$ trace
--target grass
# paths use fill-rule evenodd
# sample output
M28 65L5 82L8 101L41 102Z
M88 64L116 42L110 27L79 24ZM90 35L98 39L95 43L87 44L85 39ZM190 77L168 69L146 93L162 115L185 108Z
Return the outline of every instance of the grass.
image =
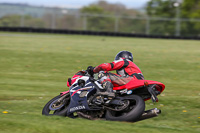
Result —
M0 133L48 133L62 132L85 133L95 132L100 133L128 133L133 132L174 133L178 132L187 133L200 133L200 90L199 86L200 76L200 42L189 40L174 40L154 39L132 38L88 36L68 35L39 34L23 33L13 33L1 32L0 35L0 123ZM105 62L111 62L117 53L122 50L128 50L132 52L134 56L134 61L141 69L146 79L159 81L165 84L166 88L162 95L159 96L159 102L154 105L149 101L146 102L146 109L157 108L161 109L162 113L159 117L142 121L135 123L119 122L105 121L99 120L93 121L82 119L74 119L59 117L47 117L41 115L42 108L49 100L63 91L67 90L66 84L67 78L72 76L77 70L86 69L88 65L96 66Z

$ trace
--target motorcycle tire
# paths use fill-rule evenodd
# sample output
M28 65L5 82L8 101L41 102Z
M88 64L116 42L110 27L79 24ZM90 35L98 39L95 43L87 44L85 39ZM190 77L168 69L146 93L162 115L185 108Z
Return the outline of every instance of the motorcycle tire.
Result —
M126 96L122 98L125 100L129 100L130 104L127 108L122 111L118 112L119 111L114 111L108 110L107 109L106 114L105 116L107 120L116 121L124 121L133 122L138 120L139 118L143 113L145 109L145 103L143 99L139 96L135 95L129 95L131 96Z
M59 108L54 110L53 109L53 113L51 112L52 110L50 109L51 107L49 106L53 106L51 105L63 96L59 95L55 97L50 100L44 107L42 111L42 115L51 116L56 116L54 115L59 116L65 116L67 115L68 107L68 106L70 102L70 97L69 100L65 100L65 102L61 103L64 105L60 105L63 107L61 108ZM69 95L70 94L66 94L64 95ZM67 96L67 97L68 98L70 96Z

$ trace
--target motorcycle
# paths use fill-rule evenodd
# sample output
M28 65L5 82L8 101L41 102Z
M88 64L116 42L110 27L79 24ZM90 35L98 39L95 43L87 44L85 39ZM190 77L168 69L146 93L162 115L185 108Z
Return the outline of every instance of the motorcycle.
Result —
M103 89L101 84L99 80L94 75L90 75L87 71L80 71L76 73L73 77L68 79L68 86L70 86L69 90L61 93L57 96L50 100L44 107L42 113L43 115L52 116L52 115L65 116L72 118L75 118L79 117L88 119L92 120L97 119L103 119L115 121L123 121L134 122L154 117L158 116L162 111L156 108L149 110L145 110L145 101L150 99L154 102L158 102L157 94L158 95L163 92L165 88L164 84L160 82L148 80L130 80L127 84L120 86L114 86L113 90L116 95L112 100L108 97L101 95Z

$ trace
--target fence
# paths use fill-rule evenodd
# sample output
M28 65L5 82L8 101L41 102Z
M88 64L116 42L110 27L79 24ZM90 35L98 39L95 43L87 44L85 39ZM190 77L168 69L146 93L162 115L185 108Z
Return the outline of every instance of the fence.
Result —
M100 14L83 14L79 13L73 14L66 13L62 14L56 14L54 11L53 13L44 15L40 18L26 15L14 15L4 16L0 18L0 27L24 27L43 28L52 29L75 30L92 31L115 32L130 33L150 35L181 36L200 36L200 19L176 18L162 18L158 17L138 16L133 17L127 16L119 16Z

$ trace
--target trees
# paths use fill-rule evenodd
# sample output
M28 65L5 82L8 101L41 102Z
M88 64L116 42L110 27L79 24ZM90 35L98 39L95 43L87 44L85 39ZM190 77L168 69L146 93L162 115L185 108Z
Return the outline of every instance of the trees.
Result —
M7 15L9 16L5 16L1 18L0 19L0 26L11 27L21 27L19 26L28 27L44 27L44 23L41 19L30 17L32 16L25 15L27 16L13 15Z
M200 19L200 1L198 0L186 0L182 3L181 8L181 16L184 18L196 19ZM199 35L200 37L200 20L199 22L191 21L189 22L182 22L182 34L186 35L188 34L192 36L197 35Z
M54 8L44 13L43 11L43 16L37 18L32 14L22 16L20 15L8 15L0 18L0 26L11 26L38 27L42 28L63 29L83 30L100 31L109 31L124 32L140 34L163 35L179 35L179 33L183 36L194 36L199 35L200 37L200 0L150 0L147 4L144 12L137 11L133 9L127 9L125 5L118 3L112 4L105 1L98 1L82 8L73 13L69 12L65 9L68 12L63 12L63 10L59 8ZM182 1L180 5L174 3L178 1ZM193 19L199 19L198 21Z
M107 12L103 10L104 9L100 7L95 5L89 5L91 6L84 7L81 9L81 13L88 15L86 16L88 17L84 19L87 19L87 30L100 31L111 31L113 30L113 26L114 22L113 18L102 16L101 17L101 13L102 15L107 14L105 13L109 14L109 12L107 13Z
M198 0L185 0L182 4L182 5L181 9L182 7L182 11L181 14L182 12L182 17L187 18L200 18L200 1Z
M9 15L11 16L7 16L0 18L0 26L11 27L15 27L20 26L20 16L18 15Z
M147 4L146 11L148 16L153 17L176 18L173 20L165 21L161 21L155 20L151 21L151 27L150 31L151 33L164 34L174 35L176 27L176 22L180 20L175 20L178 18L176 17L182 18L186 18L189 20L192 18L200 18L200 1L198 0L184 0L177 6L175 6L175 3L179 1L175 0L150 0ZM187 36L190 35L196 35L200 34L200 22L188 21L181 21L180 19L181 31L181 35ZM178 16L177 17L178 10L180 11L180 15Z
M174 6L173 6L176 1L177 0L164 0L166 1L162 0L150 0L147 4L146 11L147 15L151 16L152 17L161 17L172 18L176 17L176 13L175 15L176 10Z
M142 13L132 9L127 9L124 5L119 3L113 4L111 4L105 1L98 1L98 2L90 4L89 6L84 7L81 9L81 13L89 14L87 17L87 23L88 30L107 31L117 31L126 32L141 33L141 29L142 29L142 31L144 26L142 24L145 22L142 20L136 20L125 18L122 19L120 18L121 16L126 17L131 17L142 16Z
M171 18L175 18L176 16L176 9L173 5L175 2L175 0L169 0L165 1L161 0L152 0L147 3L146 12L148 16L153 17ZM159 35L174 35L175 33L175 21L155 20L151 20L150 34Z
M108 14L121 16L123 15L124 16L137 16L141 14L141 13L138 12L138 11L131 9L127 9L126 6L120 3L116 3L112 4L105 1L99 1L95 3L94 3L88 6L96 6L101 8L106 13L110 13Z

